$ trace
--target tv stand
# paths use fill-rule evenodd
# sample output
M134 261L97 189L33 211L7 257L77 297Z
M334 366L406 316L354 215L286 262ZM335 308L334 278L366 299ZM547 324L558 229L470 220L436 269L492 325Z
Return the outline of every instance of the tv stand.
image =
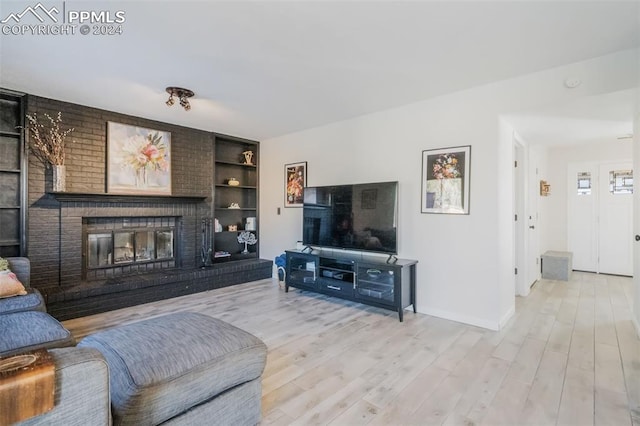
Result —
M388 258L369 256L360 256L330 251L322 251L306 252L307 247L301 250L287 250L285 292L289 292L289 287L312 291L398 312L399 319L402 323L404 309L412 305L414 313L416 312L415 298L416 290L416 260L400 259L392 255Z

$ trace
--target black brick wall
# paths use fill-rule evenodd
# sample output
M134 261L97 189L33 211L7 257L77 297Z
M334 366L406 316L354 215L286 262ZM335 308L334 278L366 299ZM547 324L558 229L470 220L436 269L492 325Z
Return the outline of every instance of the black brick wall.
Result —
M211 216L213 184L213 153L214 137L211 133L112 112L30 95L27 102L27 113L36 113L42 119L45 112L53 117L62 112L63 129L71 126L75 129L68 139L66 154L66 191L76 193L106 193L106 138L108 121L171 132L172 180L172 196L206 196L206 201L192 205L184 205L153 203L132 203L60 202L50 193L52 179L51 170L46 168L33 156L29 156L28 175L28 190L27 251L32 263L32 285L45 291L69 285L77 285L81 278L81 216L148 216L163 215L182 216L184 226L180 251L182 255L182 267L193 268L200 265L200 225L202 217Z

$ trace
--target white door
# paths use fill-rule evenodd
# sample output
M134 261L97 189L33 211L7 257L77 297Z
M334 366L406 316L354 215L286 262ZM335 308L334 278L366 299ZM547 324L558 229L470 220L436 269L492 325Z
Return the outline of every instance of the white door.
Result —
M600 165L599 227L598 231L599 243L599 273L625 275L629 276L633 275L633 188L632 162L623 162L625 163L606 164Z
M598 205L599 169L596 163L582 163L580 164L569 164L567 188L568 200L568 250L573 253L573 269L590 272L598 272Z
M631 162L622 162L618 163L592 163L570 164L568 168L568 248L573 254L573 269L583 271L621 275L633 275L632 237L633 231L632 166Z

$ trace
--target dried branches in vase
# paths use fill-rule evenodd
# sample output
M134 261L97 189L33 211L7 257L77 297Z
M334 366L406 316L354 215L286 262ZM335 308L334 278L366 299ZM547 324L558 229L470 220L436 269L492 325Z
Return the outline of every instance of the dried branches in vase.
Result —
M40 123L36 114L27 114L26 117L29 123L28 127L30 134L30 148L33 153L41 162L47 166L59 166L64 165L65 159L65 138L75 129L71 128L63 131L60 126L62 122L61 113L59 111L55 119L46 113L44 115L50 123L48 127Z

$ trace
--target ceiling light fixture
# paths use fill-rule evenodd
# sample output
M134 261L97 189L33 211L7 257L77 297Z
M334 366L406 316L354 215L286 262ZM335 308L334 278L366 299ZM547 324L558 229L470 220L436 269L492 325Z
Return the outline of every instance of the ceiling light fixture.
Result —
M581 85L582 81L578 78L572 77L568 77L570 78L565 79L564 83L565 87L571 89L576 88Z
M166 101L166 105L170 107L174 105L175 101L174 97L178 98L180 105L187 111L191 110L191 106L188 99L194 96L194 92L188 89L177 87L167 87L166 92L170 95L168 100Z

